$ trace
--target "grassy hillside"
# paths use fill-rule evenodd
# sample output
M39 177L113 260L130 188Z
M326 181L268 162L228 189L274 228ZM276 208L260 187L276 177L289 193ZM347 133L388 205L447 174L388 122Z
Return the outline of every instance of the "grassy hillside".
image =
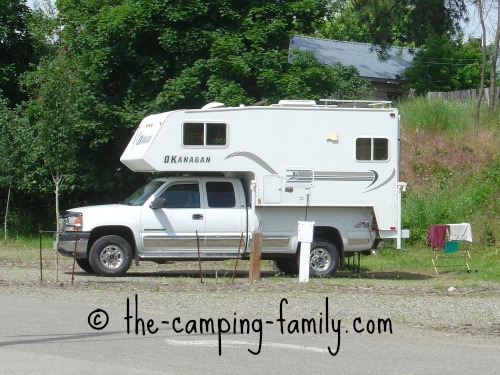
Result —
M425 97L399 105L402 120L401 149L401 180L408 183L409 188L404 200L404 224L413 230L412 240L424 240L428 224L471 222L474 227L474 239L479 243L492 246L498 245L500 210L499 212L500 151L498 113L490 118L483 112L481 126L476 130L474 123L474 104L466 104L436 100L429 102Z
M448 102L438 99L428 101L425 97L398 104L402 119L401 150L401 180L408 183L408 192L404 195L403 208L403 226L411 229L411 238L408 244L414 246L424 246L429 224L471 222L474 242L470 246L476 253L491 257L494 266L500 267L500 205L500 156L499 111L490 117L483 109L479 128L474 127L475 103Z

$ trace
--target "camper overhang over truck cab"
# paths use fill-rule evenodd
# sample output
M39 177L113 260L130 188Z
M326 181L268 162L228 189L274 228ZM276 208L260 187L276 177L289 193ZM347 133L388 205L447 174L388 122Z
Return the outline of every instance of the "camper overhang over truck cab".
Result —
M297 230L299 221L315 222L310 258L310 274L315 275L332 275L347 256L373 250L376 239L396 239L397 248L401 248L401 239L409 236L409 231L401 228L401 195L407 185L399 180L399 157L400 131L398 111L387 102L357 101L336 101L282 100L276 105L227 107L220 103L212 103L200 109L180 110L151 115L142 120L121 158L123 164L136 172L165 172L166 177L154 180L146 187L139 190L124 207L100 205L95 214L90 206L66 211L61 219L71 231L73 218L78 217L82 239L78 247L79 264L100 275L119 275L126 272L132 259L156 261L197 259L198 251L203 259L224 259L248 256L248 244L253 232L258 231L262 234L262 258L275 260L278 268L287 274L297 273L300 248ZM63 232L60 236L59 251L64 254L75 247L66 245Z

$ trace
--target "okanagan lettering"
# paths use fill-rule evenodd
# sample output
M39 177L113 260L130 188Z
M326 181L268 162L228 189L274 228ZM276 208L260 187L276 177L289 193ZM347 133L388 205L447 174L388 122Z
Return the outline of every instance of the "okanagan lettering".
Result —
M164 157L164 163L167 164L195 164L210 163L210 162L211 157L203 156L184 156L172 155L168 155Z

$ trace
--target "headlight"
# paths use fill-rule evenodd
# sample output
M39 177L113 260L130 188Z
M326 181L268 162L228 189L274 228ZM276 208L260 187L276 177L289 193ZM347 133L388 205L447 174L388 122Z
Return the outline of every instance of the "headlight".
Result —
M59 232L74 231L80 231L83 226L83 217L82 213L76 212L65 212L60 216L59 223Z

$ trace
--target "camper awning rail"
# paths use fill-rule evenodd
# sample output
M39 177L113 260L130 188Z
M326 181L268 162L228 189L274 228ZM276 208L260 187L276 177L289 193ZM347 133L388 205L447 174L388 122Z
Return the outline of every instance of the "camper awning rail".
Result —
M377 108L390 108L392 105L392 101L370 100L351 100L329 99L320 99L320 102L323 102L325 106L341 106L355 108L364 108L368 107Z
M329 99L320 99L321 104L317 104L315 100L281 100L276 104L272 104L271 107L324 107L357 108L392 108L392 101L370 100L351 100Z

